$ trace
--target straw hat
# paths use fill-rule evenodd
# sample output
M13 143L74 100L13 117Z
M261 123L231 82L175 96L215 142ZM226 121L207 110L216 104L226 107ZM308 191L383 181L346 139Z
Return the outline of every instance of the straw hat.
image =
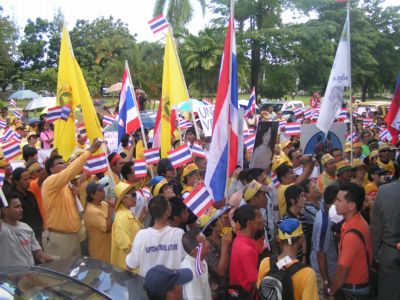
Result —
M123 198L130 190L134 189L134 185L130 185L124 182L119 182L116 186L114 192L117 198L117 200L115 205L115 209L117 209Z
M351 164L347 161L343 160L344 161L341 161L337 163L336 162L337 171L336 169L336 174L338 175L346 171L352 170L352 168Z
M328 153L324 155L323 155L321 159L321 162L322 166L325 166L328 162L332 160L334 161L334 159L332 155Z
M354 159L352 163L352 168L355 169L359 168L360 167L364 167L366 166L364 162L360 159Z

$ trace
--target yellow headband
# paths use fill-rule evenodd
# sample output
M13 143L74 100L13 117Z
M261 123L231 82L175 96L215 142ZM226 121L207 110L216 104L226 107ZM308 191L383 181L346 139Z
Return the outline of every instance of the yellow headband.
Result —
M288 243L291 244L293 244L292 243L291 239L297 237L302 236L303 234L302 226L301 223L300 223L296 230L289 234L285 232L283 232L279 229L278 231L280 240L288 240Z
M159 194L160 190L163 186L168 184L168 182L165 178L163 179L155 185L153 190L152 193L153 197L157 196Z

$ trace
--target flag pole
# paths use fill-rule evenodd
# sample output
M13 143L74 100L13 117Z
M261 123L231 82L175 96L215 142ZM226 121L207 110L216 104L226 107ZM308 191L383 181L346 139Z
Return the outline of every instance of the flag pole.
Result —
M230 159L231 137L231 131L232 127L231 118L231 105L229 105L228 126L228 149L227 164L227 168L226 172L227 172L225 188L225 192L224 194L226 199L228 196L228 186L230 174L229 175ZM229 64L229 83L231 87L230 91L227 92L230 93L230 97L232 97L232 50L231 48L230 50L229 57L230 55ZM233 18L234 14L234 0L230 0L230 10L231 8L230 17L230 22L234 22ZM229 39L230 37L230 47L232 48L232 30ZM229 22L227 26L231 26ZM233 26L230 29L233 30Z
M352 98L352 81L351 76L352 72L351 71L351 53L350 32L350 0L349 0L346 5L346 18L348 23L347 26L347 33L349 45L348 65L350 70L349 77L350 75L349 94L349 105L350 123L350 127L351 147L351 154L350 159L352 163L353 159L353 144L352 140L353 132L353 119Z
M134 93L134 89L133 92L133 96L135 103L135 105L138 110L139 118L140 122L140 126L142 135L142 139L144 147L146 150L148 149L145 132L144 129L140 116L139 107L137 101L136 96ZM125 60L125 68L127 69L129 81L131 87L134 88L133 83L131 77L129 66L127 60ZM154 173L152 168L150 168L151 177L153 178L154 177Z

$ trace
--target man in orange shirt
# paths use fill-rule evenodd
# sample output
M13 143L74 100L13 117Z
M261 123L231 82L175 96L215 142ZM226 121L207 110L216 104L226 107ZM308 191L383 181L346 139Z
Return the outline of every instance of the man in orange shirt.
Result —
M370 232L368 224L363 218L360 213L365 197L365 192L362 186L349 182L340 185L338 194L335 202L337 213L343 216L345 221L342 226L341 231L341 238L339 244L338 263L332 286L328 292L330 300L335 299L335 294L340 293L351 296L355 299L368 299L370 291L369 280L369 272L371 265L371 256L372 252Z

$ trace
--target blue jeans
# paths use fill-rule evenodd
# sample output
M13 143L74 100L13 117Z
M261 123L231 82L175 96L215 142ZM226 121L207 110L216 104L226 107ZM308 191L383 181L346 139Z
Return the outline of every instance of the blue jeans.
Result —
M369 299L370 289L370 287L356 288L352 287L354 288L341 288L341 290L347 294L351 295L355 299Z

